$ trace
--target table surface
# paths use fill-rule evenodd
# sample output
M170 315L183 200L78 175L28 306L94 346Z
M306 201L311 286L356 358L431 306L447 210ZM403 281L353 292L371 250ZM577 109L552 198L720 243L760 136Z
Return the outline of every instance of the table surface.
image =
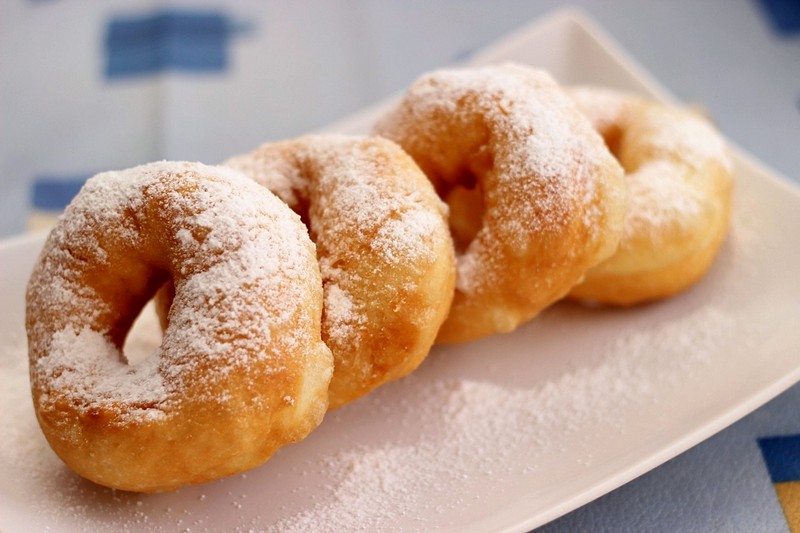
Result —
M249 2L245 0L192 2L72 1L55 0L47 2L4 2L0 9L0 178L5 193L0 197L0 238L16 235L30 227L36 213L58 209L47 197L67 198L75 183L97 171L162 159L217 161L267 140L285 138L311 131L403 89L422 72L463 60L475 50L564 3L553 1L413 1ZM705 108L722 131L735 143L795 183L800 182L800 4L794 0L684 0L668 2L576 1L676 97ZM740 422L640 478L542 528L546 531L786 531L792 505L800 506L800 498L778 497L772 481L800 483L800 438L769 441L764 438L800 434L800 386L796 386ZM171 26L170 40L160 52L141 44L141 34ZM184 26L203 27L203 38L179 37ZM257 94L257 106L235 104Z

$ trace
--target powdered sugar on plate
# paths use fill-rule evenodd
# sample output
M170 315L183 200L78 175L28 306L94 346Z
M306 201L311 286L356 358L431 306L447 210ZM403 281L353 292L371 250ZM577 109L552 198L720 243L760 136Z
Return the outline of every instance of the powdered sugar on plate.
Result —
M628 404L655 405L663 391L696 379L699 370L712 364L720 343L730 335L736 325L729 313L709 306L677 320L618 337L585 357L596 364L576 366L550 379L527 386L512 386L490 379L448 378L443 370L439 379L409 377L402 385L403 395L414 397L413 410L395 409L395 394L379 394L370 407L373 416L395 416L397 423L411 431L416 424L425 428L414 441L351 448L309 464L308 468L325 472L325 483L296 493L299 500L309 499L312 493L324 495L322 500L270 526L269 532L343 530L356 526L360 530L404 530L395 522L398 516L412 517L423 510L433 513L468 506L471 499L492 497L487 487L501 487L517 476L534 475L548 461L552 461L564 441L581 438L581 431L601 424L611 431L625 433L625 420L620 414ZM584 462L591 463L591 454L587 452ZM654 354L653 346L664 347Z

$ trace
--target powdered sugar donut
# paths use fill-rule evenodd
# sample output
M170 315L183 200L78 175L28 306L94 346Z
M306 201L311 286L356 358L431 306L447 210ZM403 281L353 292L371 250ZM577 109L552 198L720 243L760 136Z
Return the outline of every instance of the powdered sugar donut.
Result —
M474 69L437 71L422 77L411 87L398 106L379 121L374 131L396 142L414 158L453 210L451 222L458 250L458 278L452 309L440 332L439 342L464 342L497 332L508 332L566 294L588 269L611 255L618 244L624 212L624 186L621 169L586 119L548 74L518 65L508 64Z
M733 182L724 141L712 125L703 117L692 111L639 98L611 90L585 87L573 89L570 93L601 134L626 171L629 199L622 240L616 254L588 272L585 281L570 292L574 298L618 305L628 305L671 296L689 287L702 277L711 265L728 230Z
M446 209L425 177L411 158L396 145L386 139L327 135L306 137L262 146L251 153L232 158L225 163L238 169L274 192L307 221L312 240L316 243L324 287L323 338L333 352L335 364L330 389L330 406L336 407L358 398L383 383L404 376L416 368L427 355L452 300L455 275L454 252L445 217Z
M39 423L52 448L76 473L108 487L154 493L230 475L263 463L279 446L301 439L319 424L325 411L333 358L320 337L322 286L312 244L299 218L272 194L230 169L178 162L163 162L98 175L88 181L50 234L28 284L26 314L33 399ZM136 364L127 364L121 347L136 315L161 284L172 278L177 291L162 343L155 354Z

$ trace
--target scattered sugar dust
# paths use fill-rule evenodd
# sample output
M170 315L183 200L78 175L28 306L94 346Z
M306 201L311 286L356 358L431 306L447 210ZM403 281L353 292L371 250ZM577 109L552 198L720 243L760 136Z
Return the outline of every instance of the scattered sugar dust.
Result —
M588 438L580 433L601 424L611 432L625 432L624 406L658 403L658 392L692 379L692 369L712 363L716 348L734 331L734 318L715 308L702 308L697 312L665 324L619 337L600 349L599 364L575 368L536 386L511 388L491 381L451 378L423 382L413 375L401 384L404 393L415 395L413 412L380 404L395 399L378 391L370 408L375 416L393 410L398 424L412 431L415 425L425 425L415 442L349 449L307 465L309 469L324 472L322 484L303 488L296 495L298 500L316 502L272 525L267 531L374 530L388 531L414 529L415 516L431 516L469 508L471 501L497 499L505 486L521 476L536 475L544 462L556 458L565 441ZM583 465L591 464L591 443L586 443ZM653 345L664 347L653 360ZM415 525L421 530L426 526L421 522Z

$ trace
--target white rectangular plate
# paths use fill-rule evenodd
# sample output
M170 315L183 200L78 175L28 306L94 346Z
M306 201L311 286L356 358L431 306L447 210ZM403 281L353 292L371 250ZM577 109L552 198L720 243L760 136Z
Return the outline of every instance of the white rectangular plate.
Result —
M50 450L36 425L28 390L24 322L24 285L42 242L42 236L7 241L0 246L0 347L4 428L0 435L0 530L237 530L314 531L363 530L523 531L544 523L599 496L658 465L744 416L800 379L800 328L800 280L794 267L800 262L800 235L786 229L800 227L800 193L743 154L734 151L736 187L732 232L709 275L689 292L665 302L629 310L601 310L560 303L514 333L458 347L436 349L416 373L326 417L321 427L303 442L283 449L264 466L240 476L167 494L146 496L111 491L74 477ZM550 70L561 82L603 84L669 100L669 96L580 12L561 11L517 33L472 59L471 65L512 59ZM331 127L337 131L366 131L383 104ZM134 334L146 346L153 323L141 325Z

